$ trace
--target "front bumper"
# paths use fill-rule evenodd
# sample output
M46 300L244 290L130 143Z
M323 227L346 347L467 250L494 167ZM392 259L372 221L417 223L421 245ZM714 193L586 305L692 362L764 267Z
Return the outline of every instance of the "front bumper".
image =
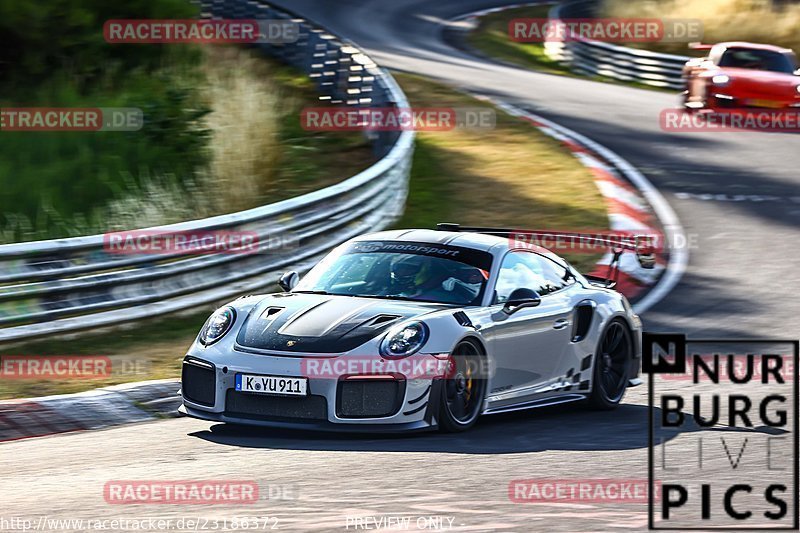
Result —
M258 419L232 417L224 414L211 413L189 407L185 403L179 409L180 413L198 419L217 422L284 429L292 429L314 431L370 433L409 433L435 430L438 424L425 420L416 422L394 423L387 424L383 423L358 424L334 423L323 421L258 420Z
M190 355L184 359L181 391L183 399L182 413L199 419L247 425L334 431L394 432L416 431L436 428L441 380L431 376L422 377L397 373L380 376L345 373L318 378L307 376L299 358L235 353L225 360L231 364L222 364ZM235 391L236 374L248 374L299 377L308 377L308 394L304 396L279 396ZM422 358L433 356L419 354L411 357Z
M721 90L712 90L708 100L708 108L715 111L722 111L732 109L746 109L756 111L783 110L783 111L796 110L800 110L800 98L771 95L759 95L745 96L728 92Z

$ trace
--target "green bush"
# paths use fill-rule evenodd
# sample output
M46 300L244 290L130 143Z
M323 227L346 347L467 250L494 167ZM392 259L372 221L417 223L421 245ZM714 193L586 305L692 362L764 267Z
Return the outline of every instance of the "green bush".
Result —
M135 68L155 69L159 66L164 57L174 53L174 45L123 45L106 43L103 36L103 24L110 19L149 19L192 18L197 16L197 9L186 0L127 0L123 2L111 2L107 0L14 0L0 3L0 80L5 93L10 89L25 90L52 77L53 72L67 71L80 88L104 77L110 68L121 74Z
M155 176L179 185L192 178L197 169L207 166L209 133L202 122L209 110L195 90L202 80L199 67L202 56L198 48L186 45L125 45L105 43L102 26L108 19L193 18L197 10L186 0L134 0L118 3L96 0L19 0L0 4L0 107L131 107L143 109L145 126L138 132L0 132L0 211L6 220L0 219L3 241L66 236L81 232L106 203L140 188L141 176Z

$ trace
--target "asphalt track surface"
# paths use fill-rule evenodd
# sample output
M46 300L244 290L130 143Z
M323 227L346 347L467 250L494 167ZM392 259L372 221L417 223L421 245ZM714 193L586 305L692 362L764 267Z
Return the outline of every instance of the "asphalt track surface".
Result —
M617 412L599 413L564 407L485 418L467 435L434 434L403 437L343 436L225 427L186 418L0 444L0 518L90 518L170 518L277 517L279 531L356 531L356 525L346 517L388 516L443 517L452 531L635 531L647 528L646 504L606 503L573 505L515 504L508 500L508 483L515 479L647 479L647 415L645 386L631 391ZM659 130L658 111L677 104L675 95L516 70L475 58L452 48L442 37L443 22L468 12L505 4L501 1L449 0L428 1L284 0L277 2L314 19L368 50L381 65L432 76L458 87L501 98L575 130L617 152L644 172L675 209L687 233L699 239L691 252L689 268L677 288L643 316L648 331L682 331L695 338L717 336L798 338L800 307L796 288L800 210L800 138L793 135L749 133L703 134L669 134ZM107 480L184 480L210 479L247 480L290 487L295 499L271 500L248 506L108 505L102 495ZM698 443L691 430L671 436L670 447L676 457L695 458ZM718 452L709 452L709 468L719 483L741 481ZM748 200L726 201L724 195L743 195Z

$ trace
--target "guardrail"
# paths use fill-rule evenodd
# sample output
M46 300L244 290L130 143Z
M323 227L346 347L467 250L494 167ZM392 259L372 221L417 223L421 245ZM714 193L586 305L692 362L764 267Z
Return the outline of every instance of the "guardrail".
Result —
M545 42L545 53L552 59L570 66L571 70L582 74L605 77L628 82L634 82L646 85L680 90L685 87L682 81L682 68L691 57L658 53L588 40L573 40L568 42L552 41ZM596 2L587 0L555 5L548 15L551 20L583 18L590 18L593 14L592 9Z
M385 228L398 219L404 210L414 142L413 131L372 133L369 138L381 160L363 172L336 185L292 199L241 212L143 230L167 234L220 230L250 232L258 235L258 253L218 253L203 255L119 255L106 248L103 235L4 245L0 247L0 343L114 325L222 301L273 285L284 270L306 271L335 246L359 234ZM293 44L256 44L259 49L305 71L317 84L327 105L390 107L409 107L405 96L389 73L377 67L365 53L315 24L291 12L251 0L216 0L202 2L204 18L287 19L299 24L301 38Z

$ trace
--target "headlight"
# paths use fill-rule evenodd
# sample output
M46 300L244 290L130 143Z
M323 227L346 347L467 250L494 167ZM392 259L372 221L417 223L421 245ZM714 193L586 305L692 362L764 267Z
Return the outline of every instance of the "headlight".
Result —
M414 322L394 329L389 332L382 342L380 349L381 355L388 357L405 357L411 355L419 350L425 343L429 335L428 328L424 323L418 322Z
M729 76L722 74L720 75L716 75L712 77L712 83L716 85L724 85L728 84L730 80Z
M800 86L799 84L796 88L797 92L800 93Z
M236 317L236 311L231 307L227 306L217 310L206 322L200 332L199 339L203 345L208 346L222 338L230 329Z

